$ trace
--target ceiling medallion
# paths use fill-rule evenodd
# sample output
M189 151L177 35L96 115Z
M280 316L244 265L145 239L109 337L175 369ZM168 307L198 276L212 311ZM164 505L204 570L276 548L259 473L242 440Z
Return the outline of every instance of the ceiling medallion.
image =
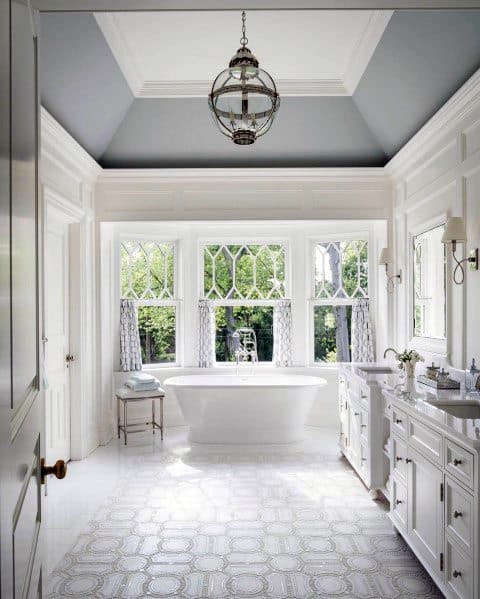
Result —
M265 134L270 128L280 104L280 98L272 77L265 71L259 68L259 62L247 46L248 40L246 36L246 12L242 11L242 36L240 40L241 46L231 60L228 68L223 71L216 77L209 95L209 106L215 121L221 132L239 145L252 145L257 138Z

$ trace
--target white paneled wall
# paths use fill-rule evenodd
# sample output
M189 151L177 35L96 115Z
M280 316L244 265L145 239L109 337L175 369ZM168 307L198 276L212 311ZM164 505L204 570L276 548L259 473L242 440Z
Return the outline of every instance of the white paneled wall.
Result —
M385 169L394 178L394 226L393 231L396 259L396 269L401 268L404 274L404 283L395 291L394 322L392 341L396 347L402 348L412 344L412 285L411 250L412 236L452 216L462 216L466 219L468 242L465 250L480 246L480 72L477 72L398 154ZM480 362L480 320L478 314L480 303L480 271L474 272L466 271L466 283L460 287L452 283L452 265L450 248L448 248L447 281L447 340L444 348L431 347L432 353L423 350L427 357L459 369L464 369L473 356ZM464 249L459 245L460 254Z

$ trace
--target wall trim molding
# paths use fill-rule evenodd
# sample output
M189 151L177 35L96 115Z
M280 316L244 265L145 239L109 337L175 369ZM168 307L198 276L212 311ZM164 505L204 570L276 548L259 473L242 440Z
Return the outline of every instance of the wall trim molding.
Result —
M287 97L324 96L352 96L393 14L393 10L374 10L367 26L355 48L345 73L338 77L320 73L315 79L276 79L277 87L281 96ZM118 24L114 13L94 13L95 18L135 98L165 98L198 97L206 98L211 89L212 81L208 80L146 80L142 70Z
M184 169L180 168L172 169L102 169L97 181L99 184L108 183L159 183L176 182L184 180L191 182L226 181L231 181L235 180L264 182L269 181L330 182L380 183L389 187L391 181L390 177L383 168L360 168L202 168Z
M396 179L402 176L411 169L430 151L447 137L455 133L472 111L480 106L480 68L470 78L427 122L399 151L388 163L384 168L386 173Z
M60 124L42 105L40 112L41 126L41 157L50 159L64 169L67 164L71 174L89 183L94 183L102 170L100 166L83 148Z

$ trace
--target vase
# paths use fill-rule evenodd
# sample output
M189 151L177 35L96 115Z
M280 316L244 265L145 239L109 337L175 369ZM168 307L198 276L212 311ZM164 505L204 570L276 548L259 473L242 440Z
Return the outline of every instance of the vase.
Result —
M416 362L412 361L407 361L405 362L404 363L404 367L407 379L413 379L415 376L415 370Z

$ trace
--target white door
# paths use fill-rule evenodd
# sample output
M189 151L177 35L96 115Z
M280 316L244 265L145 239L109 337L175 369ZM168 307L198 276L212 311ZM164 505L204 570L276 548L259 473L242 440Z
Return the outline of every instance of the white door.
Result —
M38 161L37 130L38 100L36 78L36 40L32 26L36 20L27 3L19 0L0 0L0 9L0 169L0 340L0 597L7 599L29 599L42 596L42 490L42 454L44 443L44 396L41 383L42 331L41 256L39 250L42 211L38 201L37 169Z
M67 360L69 353L69 235L68 220L57 210L47 205L47 213L45 231L45 328L47 340L46 346L46 369L47 387L45 396L46 406L46 458L49 463L59 458L65 461L70 459L70 364Z

